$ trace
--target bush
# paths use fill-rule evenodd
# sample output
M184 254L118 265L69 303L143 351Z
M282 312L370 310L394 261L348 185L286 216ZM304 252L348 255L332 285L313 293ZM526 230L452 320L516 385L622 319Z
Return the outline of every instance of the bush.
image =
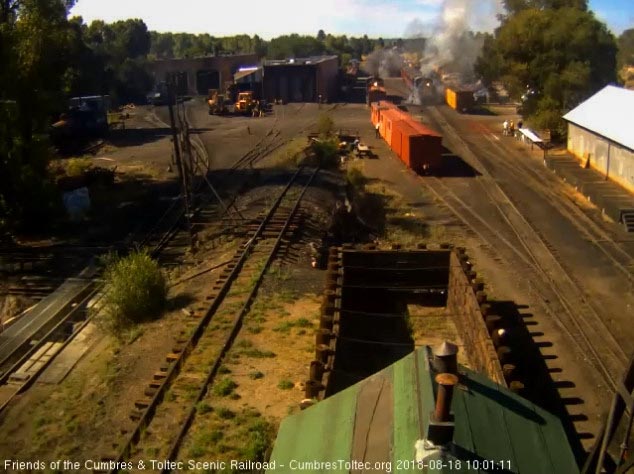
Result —
M274 439L276 431L274 426L270 423L264 420L256 419L249 424L247 433L247 438L244 442L243 446L240 451L241 456L245 459L256 461L260 461L264 460L266 453L269 449Z
M339 153L338 142L335 138L312 143L312 149L317 162L317 165L323 168L332 168L338 166L338 155Z
M330 115L326 113L322 113L319 117L317 124L318 134L323 137L327 137L331 135L334 128L334 121Z
M227 396L231 394L238 386L236 382L229 378L224 378L215 385L213 389L213 393L218 396Z
M216 410L217 415L222 419L227 420L235 418L235 413L229 409L224 407L221 407Z
M365 184L366 180L364 175L359 169L354 167L350 167L347 172L347 180L356 190L363 191Z
M76 177L83 176L86 171L91 168L92 164L91 160L87 158L72 158L68 159L65 165L66 175L70 177Z
M264 375L261 371L250 372L249 377L250 379L255 380L261 379L265 376Z
M106 268L104 272L105 287L104 306L109 329L116 335L120 335L124 331L141 322L158 318L166 306L167 286L165 278L157 263L144 251L136 251L125 257L121 258L111 255L106 258Z
M284 379L278 383L278 388L282 390L289 390L293 388L294 388L295 384L292 381Z

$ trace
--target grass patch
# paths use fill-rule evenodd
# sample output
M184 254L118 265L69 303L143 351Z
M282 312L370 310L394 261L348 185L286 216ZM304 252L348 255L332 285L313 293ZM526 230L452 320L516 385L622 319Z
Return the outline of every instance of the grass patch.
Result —
M273 328L273 331L277 332L281 332L286 334L290 333L291 328L294 326L292 322L288 321L286 321L282 323Z
M236 347L241 348L249 348L253 347L253 343L249 340L246 339L242 339L236 343Z
M213 389L213 393L218 396L223 396L223 397L231 395L238 386L236 382L229 378L224 378L215 385Z
M271 446L275 435L275 427L270 423L262 419L257 419L251 421L248 425L246 431L243 435L243 443L240 452L242 458L257 461L262 461L265 457L266 453Z
M295 384L291 381L287 379L283 379L278 383L277 387L282 390L289 390L293 388L294 388Z
M200 414L205 414L213 411L213 408L208 404L204 402L199 402L197 405L197 413Z
M64 167L65 174L70 177L77 177L81 176L92 167L92 161L88 158L78 157L80 158L71 158L67 160L63 163Z
M347 180L354 189L360 192L364 192L366 182L366 178L361 170L357 167L349 167L346 174Z
M287 303L292 303L297 300L299 296L298 295L297 293L291 290L287 289L281 289L278 293L278 297L282 302Z
M262 327L258 325L254 326L249 326L247 329L248 332L252 334L258 334L262 332Z
M231 369L224 365L218 369L218 373L223 374L228 374L232 372Z
M241 354L247 357L256 358L272 358L277 357L275 353L271 351L262 350L255 348L251 348L253 349L247 349L241 352Z
M249 373L249 378L253 380L256 380L261 379L264 377L264 373L263 373L259 371L257 371Z
M224 420L229 420L235 418L236 414L231 410L227 408L223 407L221 407L216 409L216 413L218 417Z
M276 326L272 331L281 332L286 334L290 333L290 330L295 327L300 328L306 328L314 326L310 321L305 318L301 318L295 321L286 321Z

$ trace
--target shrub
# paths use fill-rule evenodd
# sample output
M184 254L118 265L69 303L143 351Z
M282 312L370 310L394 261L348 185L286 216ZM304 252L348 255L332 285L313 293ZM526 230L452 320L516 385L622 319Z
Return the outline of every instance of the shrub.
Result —
M91 159L86 158L71 158L67 160L65 168L66 168L66 174L71 177L75 177L82 176L92 165Z
M156 318L160 316L166 305L167 287L165 278L157 263L145 251L139 251L122 258L110 255L105 259L106 267L104 273L105 286L104 291L104 307L108 328L118 336L138 323Z
M291 381L286 379L282 379L278 384L278 388L282 390L289 390L293 388L294 388L295 384Z
M200 402L197 406L197 413L200 414L205 414L213 411L213 408L208 404L204 402Z
M240 453L245 459L256 461L262 461L265 457L267 451L272 444L275 434L275 427L270 423L265 420L257 419L250 423L246 436L247 438L244 443Z
M217 415L222 419L227 420L232 419L235 417L235 413L231 410L227 408L223 407L221 407L216 410Z
M331 135L334 127L334 122L331 116L327 113L323 113L319 116L317 125L318 133L323 137L327 137Z
M365 177L362 172L358 168L354 167L350 167L347 171L347 179L350 184L357 190L363 191L366 181Z
M236 382L229 378L224 378L215 385L213 389L214 394L218 396L227 396L231 394L234 390L238 386Z
M328 139L312 143L312 149L318 165L323 168L330 168L338 166L338 157L339 153L338 142L336 139Z

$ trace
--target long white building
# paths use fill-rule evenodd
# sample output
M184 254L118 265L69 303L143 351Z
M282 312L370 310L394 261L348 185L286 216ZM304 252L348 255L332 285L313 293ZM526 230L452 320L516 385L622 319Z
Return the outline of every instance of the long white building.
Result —
M634 91L614 86L607 86L571 111L563 117L568 123L568 150L578 158L584 166L591 166L605 175L607 179L611 179L630 191L634 191Z

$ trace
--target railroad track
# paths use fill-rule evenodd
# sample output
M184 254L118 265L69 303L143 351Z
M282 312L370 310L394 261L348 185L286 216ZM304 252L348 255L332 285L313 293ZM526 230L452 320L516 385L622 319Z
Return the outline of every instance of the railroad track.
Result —
M223 360L241 329L244 316L248 313L268 268L291 231L296 231L300 224L298 219L301 200L319 171L300 168L293 176L261 221L238 250L206 298L209 303L209 308L200 307L192 314L188 327L182 330L176 346L166 356L166 362L156 373L145 389L143 398L137 401L130 415L133 425L122 430L125 436L115 455L109 454L103 458L118 464L111 472L119 472L123 463L140 461L148 459L175 460L182 442L195 418L197 403L202 400L213 383ZM298 188L296 192L290 191L294 187Z
M598 225L584 212L576 205L568 199L562 199L561 195L553 190L549 181L549 177L536 171L533 167L529 166L523 161L511 160L501 160L502 166L511 173L536 189L546 196L551 197L550 204L566 217L585 238L601 251L632 285L634 285L634 261L631 255L615 242L611 236ZM484 135L485 139L502 154L508 153L490 136ZM490 157L494 158L492 152L485 150L481 151ZM629 263L623 265L622 260Z
M480 195L487 196L512 233L506 237L491 225L475 210L461 199L438 178L424 178L430 190L440 199L472 230L499 253L504 253L510 263L519 258L523 265L519 270L525 275L539 296L546 301L545 307L551 316L569 336L582 355L590 360L611 390L618 390L623 372L627 363L627 356L593 306L587 299L577 284L559 262L551 250L499 187L469 147L435 109L430 108L434 119L446 130L459 145L463 157L476 164L482 176L475 179L481 191Z

